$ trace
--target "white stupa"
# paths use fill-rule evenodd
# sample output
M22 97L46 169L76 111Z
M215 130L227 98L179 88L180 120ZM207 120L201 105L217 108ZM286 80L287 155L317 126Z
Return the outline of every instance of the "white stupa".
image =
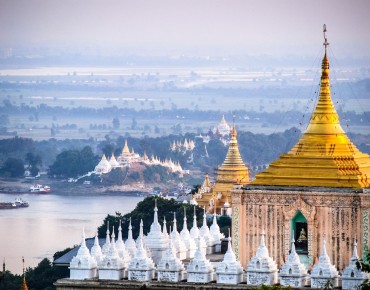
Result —
M130 254L127 250L124 241L123 243L122 232L121 220L119 223L118 234L118 238L116 242L116 248L120 257L123 259L125 266L126 269L131 258Z
M109 251L111 246L110 239L109 222L108 220L107 224L106 239L105 243L102 248L102 252L103 256L107 255Z
M168 238L162 233L161 226L158 221L158 214L157 201L155 198L154 217L152 225L151 223L150 231L147 236L145 242L151 253L151 257L155 263L156 264L158 264L160 260L161 260L165 253L168 245Z
M204 239L200 234L200 231L197 225L196 207L194 206L193 224L193 225L190 231L190 236L194 239L192 240L197 241L200 237L200 247L202 251L203 251L206 256L207 252L207 245Z
M94 171L99 174L105 174L111 171L112 167L106 157L104 153L100 161L96 166Z
M184 265L178 257L177 257L175 248L174 248L172 243L172 239L170 237L168 246L165 254L158 264L157 269L158 281L171 282L178 282L185 279L185 273L186 273Z
M80 280L89 279L97 277L97 263L95 259L91 256L89 251L86 245L85 238L84 229L82 232L82 237L81 244L76 256L73 257L70 263L70 279L76 279Z
M316 264L314 266L311 273L311 288L323 288L329 281L334 287L338 287L339 279L339 274L335 267L331 262L326 250L326 244L325 240L323 240L322 251L321 255L319 258L319 262Z
M295 241L293 237L291 244L291 251L288 257L287 261L282 267L279 273L280 284L283 286L288 286L298 288L304 287L309 284L310 277L305 266L301 261L295 249Z
M97 264L98 265L99 265L103 258L102 250L100 246L98 237L98 233L96 233L93 247L91 249L91 256L96 260Z
M141 281L150 281L154 279L155 271L155 265L152 259L148 256L146 251L143 246L143 237L137 240L139 241L137 249L135 254L132 258L129 264L128 269L128 280ZM143 222L141 219L140 228L140 235L143 235Z
M186 208L184 208L184 217L183 228L181 232L180 233L181 240L183 241L185 245L187 250L186 254L186 258L191 259L195 256L194 255L196 248L196 244L194 240L191 236L189 231L187 227Z
M135 254L136 250L136 243L134 239L133 240L132 230L131 217L130 220L128 230L128 237L125 242L125 245L126 249L132 258Z
M237 260L234 252L232 248L231 241L230 230L229 228L228 248L226 253L225 253L223 261L219 263L216 269L217 279L217 283L230 284L238 284L243 282L243 268L241 265L240 261Z
M207 225L206 216L206 212L204 207L203 222L203 224L201 228L200 229L200 236L205 240L207 247L206 254L212 254L214 251L213 247L214 243L213 238Z
M147 253L147 256L151 258L151 252L146 243L146 238L144 234L143 233L143 228L140 224L140 230L139 235L136 240L136 251L138 248L140 243L142 243L143 247Z
M186 259L187 253L187 249L179 234L177 230L177 226L176 213L174 213L173 228L172 232L170 233L170 237L172 240L173 245L176 250L177 256L180 260L182 260Z
M349 265L343 270L342 275L342 289L358 289L358 286L362 284L365 280L369 279L369 273L363 272L359 269L357 268L356 263L358 262L357 243L355 239L354 241L354 245L352 257L350 258Z
M276 262L269 256L268 250L265 245L264 238L264 231L262 231L261 236L260 245L257 250L256 254L251 260L248 265L247 270L247 284L254 285L272 285L278 283L278 271Z
M230 133L230 127L227 123L224 117L224 115L222 115L222 118L220 122L213 131L215 133L219 132L218 133L223 136L228 136Z
M189 263L187 267L187 280L188 282L199 283L208 283L214 280L215 280L215 274L214 269L211 263L206 257L200 246L200 238L198 238L197 241L197 248L194 257Z
M110 164L112 168L117 168L121 167L121 166L116 159L113 153L111 157L109 160L109 164Z
M99 267L99 280L120 280L127 277L127 268L125 268L125 264L123 259L119 255L116 246L115 239L114 226L113 228L111 238L111 243L109 251L104 257L102 261L100 262Z
M162 233L165 238L169 239L169 235L167 231L166 220L164 216L163 220L163 224Z
M217 253L221 252L221 239L225 238L224 233L223 235L220 231L220 228L217 222L216 214L214 214L213 218L213 222L210 228L210 233L213 239L213 242L214 252Z

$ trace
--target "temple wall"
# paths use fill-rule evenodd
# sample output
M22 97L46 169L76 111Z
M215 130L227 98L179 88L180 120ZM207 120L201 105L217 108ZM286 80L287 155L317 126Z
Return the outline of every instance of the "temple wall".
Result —
M291 220L299 210L307 220L308 234L308 255L311 266L316 263L321 251L323 238L326 240L327 251L333 263L340 271L347 265L352 254L353 240L357 239L359 253L361 257L364 247L368 249L370 196L363 193L293 191L251 190L234 189L232 193L233 199L233 240L235 253L245 268L258 249L262 228L266 233L265 241L270 255L277 263L279 267L284 263L289 253L291 236Z

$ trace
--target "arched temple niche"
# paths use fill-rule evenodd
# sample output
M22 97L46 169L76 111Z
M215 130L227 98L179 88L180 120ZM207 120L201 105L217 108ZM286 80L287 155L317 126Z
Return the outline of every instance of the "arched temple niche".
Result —
M316 233L316 229L314 219L316 212L315 208L304 201L300 195L296 202L284 208L284 232L285 258L287 258L289 254L290 244L291 239L294 233L295 245L298 253L302 262L307 266L313 265L313 259L316 255L315 248L317 247L314 244Z

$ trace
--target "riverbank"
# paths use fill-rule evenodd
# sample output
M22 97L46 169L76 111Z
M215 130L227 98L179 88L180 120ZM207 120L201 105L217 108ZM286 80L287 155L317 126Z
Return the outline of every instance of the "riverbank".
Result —
M99 184L87 184L70 182L63 180L53 179L43 175L40 179L30 180L22 178L15 179L17 178L10 179L0 178L0 193L7 194L21 195L22 194L38 194L36 195L45 194L70 195L114 195L137 196L146 196L153 192L153 188L160 187L163 193L169 191L177 185L173 184L159 184L153 183L151 184L135 183L124 185L114 185L106 186ZM30 192L30 187L35 184L40 184L50 186L52 190L48 193L34 193Z

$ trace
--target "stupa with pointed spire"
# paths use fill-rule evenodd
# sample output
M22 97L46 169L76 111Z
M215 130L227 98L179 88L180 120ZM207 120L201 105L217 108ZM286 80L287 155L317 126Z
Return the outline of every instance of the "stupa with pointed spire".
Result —
M151 225L150 230L147 236L145 241L147 246L150 250L151 252L151 256L156 265L157 264L158 264L161 259L164 255L166 251L168 244L168 237L165 236L162 232L161 225L159 224L158 217L157 199L155 199L154 215L153 222Z
M205 206L208 212L220 214L225 210L223 207L226 201L231 201L231 190L235 184L242 184L244 185L249 183L249 170L245 165L241 157L238 146L236 125L234 123L231 130L229 148L223 164L218 169L215 183L209 192L206 190L201 193L201 198L196 200L200 206ZM204 182L208 187L210 184L207 174Z
M89 250L86 245L85 236L84 230L82 230L82 236L80 248L78 250L77 255L73 257L70 263L70 279L76 279L78 280L89 279L97 277L97 263L95 259L91 256Z
M96 165L95 169L94 169L96 173L103 174L108 173L112 168L112 167L110 163L107 159L105 155L106 154L103 154L101 159L99 163Z
M132 230L131 217L130 220L128 230L128 237L125 242L125 245L126 249L132 258L135 254L136 250L136 243L134 239L133 240Z
M307 268L312 267L317 257L324 233L327 241L335 241L335 250L327 251L330 258L339 270L344 270L352 254L348 250L348 242L356 235L360 235L358 240L360 257L369 248L370 192L369 184L370 170L370 159L368 155L360 152L350 140L342 128L330 94L329 65L329 54L326 27L324 27L324 49L321 70L321 77L319 95L307 128L299 140L288 153L283 154L264 171L256 175L256 179L246 186L241 188L235 187L232 191L232 224L234 239L234 250L245 268L258 244L256 229L262 225L266 227L273 242L269 249L280 268L285 263L289 254L290 237L295 233L296 251Z
M213 241L214 252L217 253L221 252L221 239L225 238L224 233L223 235L220 231L220 228L217 222L217 218L215 213L213 216L213 222L211 226L210 227L210 233L212 237Z
M185 245L187 250L186 254L186 258L189 259L193 258L196 248L196 244L194 240L191 236L189 231L187 225L186 208L184 208L184 215L183 228L181 232L180 233L181 240L183 241Z
M138 238L138 242L137 249L135 254L130 261L128 268L128 279L136 281L149 281L153 279L155 274L155 265L152 259L147 255L147 251L144 249L143 242L143 222L141 219L140 228L140 237Z
M268 250L265 244L265 235L262 229L259 248L258 248L255 256L251 260L248 265L247 270L247 284L254 285L272 285L278 283L278 270L277 265L273 259L269 254Z
M216 269L217 279L217 283L230 284L238 284L243 282L243 268L240 263L236 258L235 254L232 248L231 241L230 230L229 228L228 248L224 256L223 261L218 264Z
M322 251L318 263L314 265L311 274L311 288L324 288L326 284L330 281L333 287L338 287L339 278L339 274L335 266L331 262L326 249L326 242L324 239L322 245Z
M171 234L170 232L170 237L172 241L174 247L176 251L177 257L181 260L182 260L186 259L187 255L187 250L186 246L184 242L181 238L179 232L178 234L177 227L176 212L174 212L173 228Z
M329 69L329 60L327 50L328 42L325 34L325 51L322 63L322 72L321 76L319 97L314 110L312 114L307 128L301 138L288 153L281 155L279 159L271 163L265 171L256 175L256 179L251 183L256 185L275 186L300 186L305 187L309 186L322 187L349 188L365 188L370 186L370 160L369 155L360 152L357 148L350 140L342 128L340 122L339 117L333 103L330 90Z
M91 249L91 255L96 261L98 265L99 265L103 258L102 250L100 246L98 237L98 233L96 232L95 238L94 240L94 244Z
M354 241L352 257L350 258L349 265L343 270L341 278L342 278L342 289L358 289L358 288L364 281L369 279L369 273L364 272L359 269L356 264L359 260L357 249L357 243L355 239Z
M127 249L123 240L122 233L122 223L120 220L119 224L118 233L118 237L116 243L116 248L119 255L123 261L126 269L131 257L131 256Z
M309 284L310 278L305 265L301 262L299 257L295 249L295 241L293 237L291 244L291 251L288 257L287 261L282 267L279 273L279 280L281 285L285 287L289 287L299 288L304 287Z

